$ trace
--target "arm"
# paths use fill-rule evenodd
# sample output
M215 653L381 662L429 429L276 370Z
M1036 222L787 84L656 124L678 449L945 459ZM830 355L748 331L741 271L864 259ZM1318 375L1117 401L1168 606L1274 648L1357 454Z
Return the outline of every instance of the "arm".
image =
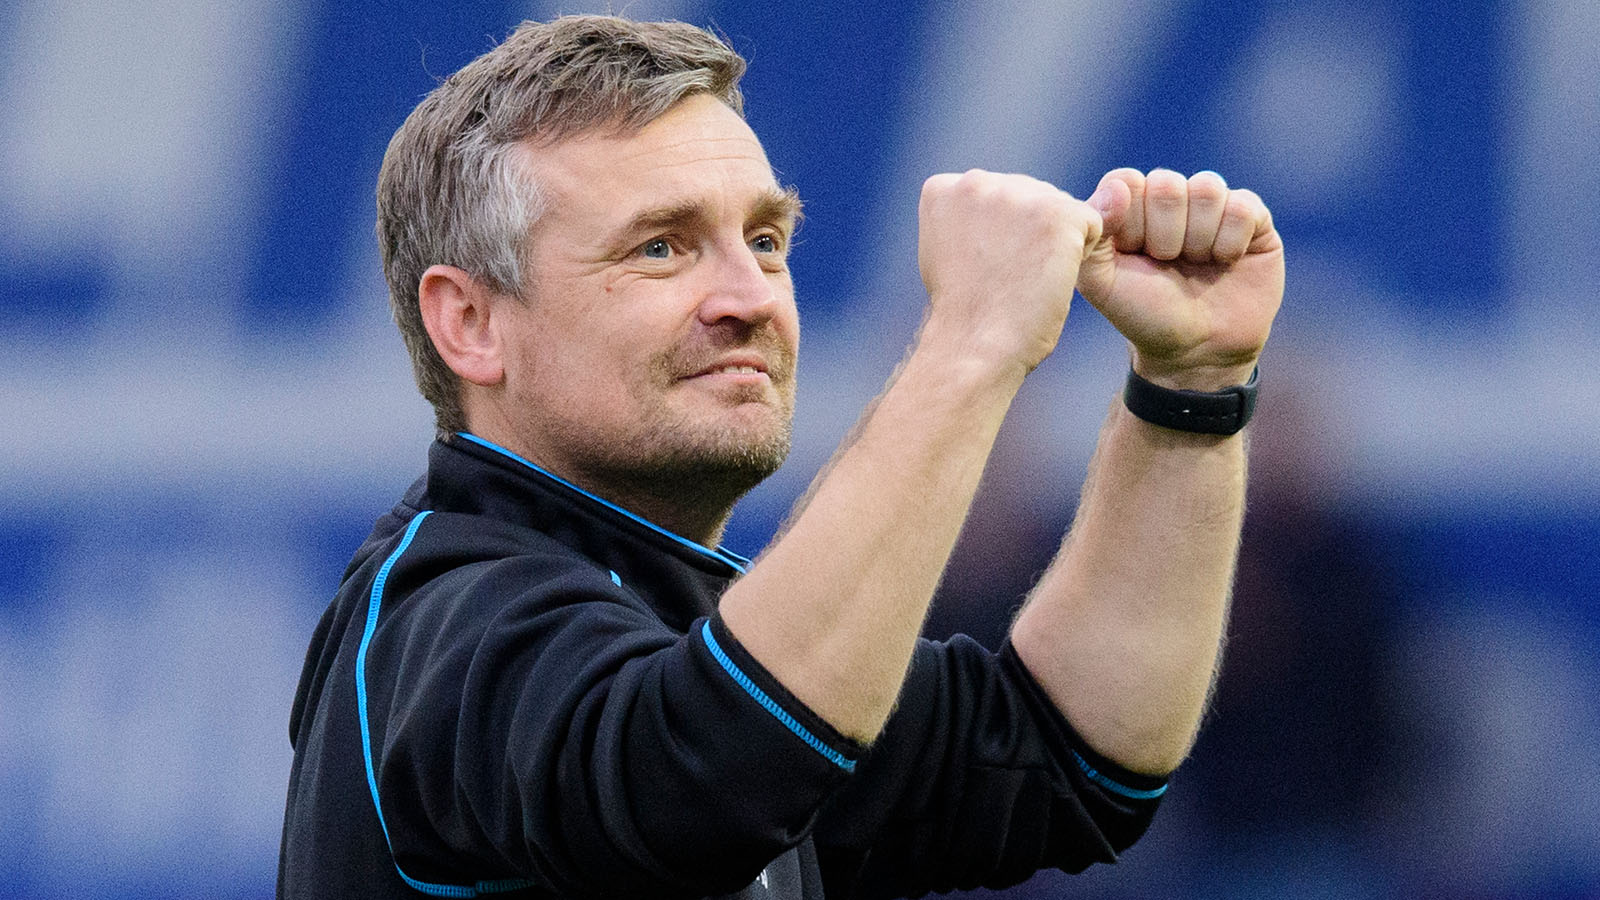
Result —
M1050 866L1076 873L1095 863L1111 863L1146 830L1160 801L1166 780L1124 772L1088 751L1009 646L994 654L962 634L944 642L920 641L893 715L855 773L826 804L813 832L828 897L915 897L931 891L1008 887Z
M724 597L719 608L730 632L794 695L847 736L867 742L876 736L896 700L924 614L976 489L1001 421L1025 375L1052 351L1064 322L1083 253L1100 240L1100 213L1045 183L1018 176L971 172L933 177L924 187L920 208L919 261L931 301L917 344L895 377L817 482L783 535Z
M1012 639L1020 657L1085 740L1099 752L1136 772L1165 773L1176 767L1192 743L1217 664L1243 511L1245 468L1245 436L1206 436L1163 429L1138 420L1117 401L1106 421L1070 536L1013 626ZM1105 236L1080 270L1079 290L1130 340L1134 369L1164 387L1210 391L1246 381L1265 342L1283 291L1283 249L1265 206L1249 191L1229 191L1219 176L1205 172L1187 180L1171 171L1108 173L1093 198L1104 212Z

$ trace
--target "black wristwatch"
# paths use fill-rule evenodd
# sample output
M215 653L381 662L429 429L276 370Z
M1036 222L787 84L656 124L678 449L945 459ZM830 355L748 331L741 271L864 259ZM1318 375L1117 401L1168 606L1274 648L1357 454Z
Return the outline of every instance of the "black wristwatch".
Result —
M1128 410L1141 419L1156 425L1176 430L1205 434L1232 435L1243 429L1252 417L1256 403L1259 368L1254 369L1247 383L1215 392L1204 392L1163 388L1141 377L1130 367L1122 398Z

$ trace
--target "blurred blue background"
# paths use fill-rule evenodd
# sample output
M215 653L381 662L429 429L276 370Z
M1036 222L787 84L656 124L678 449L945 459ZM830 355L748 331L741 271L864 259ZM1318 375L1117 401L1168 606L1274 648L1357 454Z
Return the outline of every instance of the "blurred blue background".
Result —
M1288 296L1267 356L1253 451L1251 506L1227 667L1213 715L1150 833L1120 864L1076 877L1047 872L1005 897L1600 897L1600 564L1600 324L1600 6L1591 0L1186 2L1155 0L757 4L690 1L619 4L626 13L715 25L751 60L746 110L782 176L806 196L808 219L793 259L806 327L796 454L737 514L727 545L754 554L901 355L923 303L915 265L915 201L924 176L972 167L1031 172L1083 197L1116 165L1217 170L1268 199L1288 245ZM432 426L388 317L372 231L374 179L389 136L428 88L528 18L606 9L598 4L349 0L159 0L125 4L16 0L0 8L0 463L0 890L14 898L271 897L288 761L287 714L307 638L359 538L421 469ZM966 629L991 644L1066 527L1098 423L1123 376L1124 348L1092 308L1079 304L1057 354L1026 385L929 624L931 634Z

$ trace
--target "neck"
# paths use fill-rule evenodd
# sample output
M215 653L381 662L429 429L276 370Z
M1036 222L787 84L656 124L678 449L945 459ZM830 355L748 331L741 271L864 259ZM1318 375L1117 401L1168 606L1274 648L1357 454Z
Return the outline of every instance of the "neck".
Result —
M701 466L682 469L663 467L646 472L630 471L578 471L560 474L581 487L663 528L708 547L714 547L720 541L736 502L763 478L750 472Z
M754 485L749 474L705 469L682 471L666 468L647 473L589 470L555 464L510 441L476 431L468 431L471 435L506 451L551 475L672 533L710 548L719 543L736 501Z
M731 514L731 504L721 509L697 509L651 496L621 496L585 487L593 493L673 533L709 548L715 548L720 541Z

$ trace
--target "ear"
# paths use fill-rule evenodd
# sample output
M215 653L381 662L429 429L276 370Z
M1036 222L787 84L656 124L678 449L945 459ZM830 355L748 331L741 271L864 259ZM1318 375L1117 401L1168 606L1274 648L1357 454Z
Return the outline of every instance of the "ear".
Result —
M498 332L491 324L496 293L461 269L451 266L433 265L423 273L419 286L419 305L425 327L437 351L447 366L463 379L478 386L493 386L504 381L504 363Z

